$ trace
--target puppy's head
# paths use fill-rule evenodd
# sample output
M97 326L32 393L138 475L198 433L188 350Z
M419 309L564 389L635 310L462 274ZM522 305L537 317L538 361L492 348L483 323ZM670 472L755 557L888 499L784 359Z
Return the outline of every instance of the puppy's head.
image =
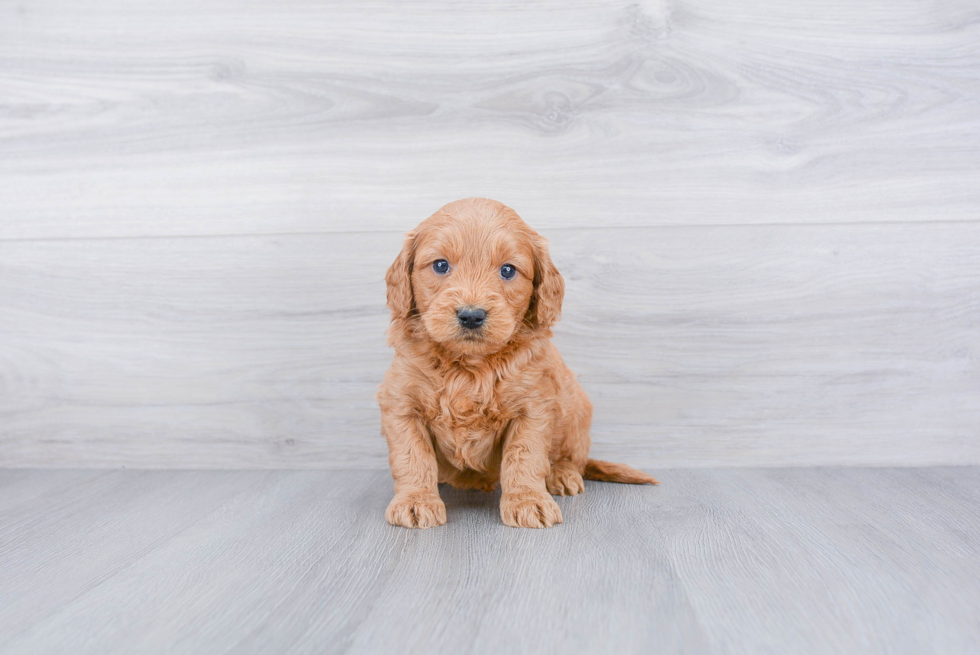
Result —
M475 198L453 202L443 207L408 234L403 249L386 274L388 306L392 313L392 321L413 338L433 340L452 352L463 355L484 355L499 351L519 334L545 333L559 317L564 289L563 279L550 259L545 240L527 225L513 210L493 200Z

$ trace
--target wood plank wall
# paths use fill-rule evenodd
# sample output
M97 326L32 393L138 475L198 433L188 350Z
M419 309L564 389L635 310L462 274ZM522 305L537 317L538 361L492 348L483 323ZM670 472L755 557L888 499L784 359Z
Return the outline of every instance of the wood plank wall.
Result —
M72 3L0 1L0 467L373 467L387 464L373 393L391 356L385 345L384 271L397 252L403 233L448 200L483 195L508 203L552 241L552 255L567 280L565 312L556 340L595 402L594 453L644 466L980 464L980 9L975 2L704 1L503 3L288 0L269 4L242 0Z

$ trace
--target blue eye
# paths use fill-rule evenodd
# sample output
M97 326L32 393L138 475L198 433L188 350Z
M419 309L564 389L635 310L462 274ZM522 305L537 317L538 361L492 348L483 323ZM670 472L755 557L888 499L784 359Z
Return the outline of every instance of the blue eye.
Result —
M449 272L449 262L443 259L440 259L433 262L432 267L435 273L443 275Z
M510 280L514 278L517 272L516 268L512 265L508 264L504 264L500 269L500 277L506 280Z

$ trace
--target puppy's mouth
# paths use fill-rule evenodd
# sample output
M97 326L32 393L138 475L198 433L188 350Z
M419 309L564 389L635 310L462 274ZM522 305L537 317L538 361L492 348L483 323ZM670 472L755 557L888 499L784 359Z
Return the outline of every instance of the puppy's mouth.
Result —
M509 318L504 308L496 307L469 314L462 312L455 306L448 307L444 305L434 307L422 313L422 321L427 337L439 343L445 348L458 354L469 356L485 355L496 351L505 345L511 336L511 332L504 329Z
M476 329L463 329L458 331L452 340L456 348L463 352L472 353L485 353L496 348L497 344L493 338L493 333L484 327Z

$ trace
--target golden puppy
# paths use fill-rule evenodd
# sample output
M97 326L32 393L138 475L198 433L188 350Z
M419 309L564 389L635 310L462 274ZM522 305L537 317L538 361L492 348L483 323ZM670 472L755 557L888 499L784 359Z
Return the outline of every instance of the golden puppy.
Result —
M438 483L489 491L502 484L500 507L503 523L516 527L549 527L562 521L561 511L550 494L575 495L584 491L583 478L606 481L657 484L653 478L628 466L588 459L592 405L551 342L551 326L559 319L565 282L549 257L546 242L511 209L494 200L472 198L447 204L408 234L402 250L386 273L387 304L391 312L389 342L397 351L378 394L395 491L385 516L392 525L426 528L446 523L446 509L438 493Z

